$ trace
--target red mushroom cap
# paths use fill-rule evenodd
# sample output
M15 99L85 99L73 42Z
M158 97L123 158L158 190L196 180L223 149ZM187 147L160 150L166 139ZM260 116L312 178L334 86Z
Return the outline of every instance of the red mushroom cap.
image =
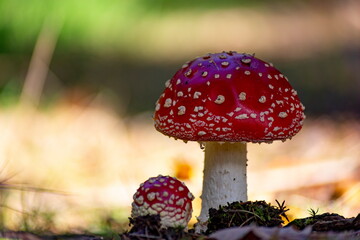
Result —
M303 112L304 108L299 99L296 92L282 73L271 65L251 55L232 52L222 52L224 53L209 54L186 63L176 73L173 78L166 82L166 88L157 102L154 117L156 129L166 135L185 140L202 141L225 141L236 142L240 141L255 142L270 142L274 140L284 140L290 138L300 131L305 116Z
M160 175L156 177L153 177L142 183L133 197L131 217L160 214L161 223L163 227L175 227L180 226L185 228L191 218L192 212L192 201L194 197L185 185L185 184L173 177Z

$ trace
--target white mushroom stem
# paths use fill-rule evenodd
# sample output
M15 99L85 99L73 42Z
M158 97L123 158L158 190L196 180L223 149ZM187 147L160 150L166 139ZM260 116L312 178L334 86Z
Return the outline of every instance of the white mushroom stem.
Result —
M246 153L247 155L246 143L228 143L206 142L205 147L205 156L203 184L203 188L201 197L202 201L201 213L198 219L201 230L204 230L208 216L208 210L211 208L217 208L222 205L236 201L247 201L247 173L246 175L247 162Z

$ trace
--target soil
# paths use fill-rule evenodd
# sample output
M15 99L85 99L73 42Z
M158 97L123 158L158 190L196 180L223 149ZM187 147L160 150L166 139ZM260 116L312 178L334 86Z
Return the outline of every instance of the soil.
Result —
M352 218L347 218L335 213L331 213L317 214L317 212L312 210L310 216L306 218L296 219L284 226L284 219L287 219L286 213L288 210L284 203L277 202L277 206L273 206L263 201L258 201L252 202L236 202L214 209L209 209L209 219L207 232L199 234L195 233L194 229L187 230L180 228L161 228L159 215L151 215L134 218L129 218L129 222L130 230L126 232L110 237L97 236L93 235L67 235L41 236L25 232L13 232L9 231L0 233L0 238L32 240L140 240L248 240L277 240L275 239L310 240L340 240L344 239L349 240L360 240L360 214Z
M334 213L323 213L325 214L315 215L307 218L297 219L291 222L284 227L292 227L299 230L302 230L311 225L313 231L320 232L335 231L333 232L350 231L360 231L360 214L355 218L346 218L338 214Z
M346 218L337 214L331 213L318 214L313 210L310 217L295 220L284 226L284 219L287 219L286 212L290 209L286 209L285 202L281 203L277 202L277 207L263 201L247 202L236 202L223 206L219 206L219 209L210 209L209 214L208 229L205 233L195 234L194 229L186 230L179 228L170 228L164 229L160 227L160 217L157 215L140 217L133 219L130 218L130 231L119 235L121 240L191 240L195 239L202 240L238 240L295 239L315 239L333 239L360 240L360 213L357 217L351 218Z

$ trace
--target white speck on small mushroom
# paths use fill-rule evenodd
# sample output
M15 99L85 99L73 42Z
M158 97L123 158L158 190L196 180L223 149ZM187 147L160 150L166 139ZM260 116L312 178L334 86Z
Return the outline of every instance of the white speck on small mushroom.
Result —
M198 113L199 118L200 117L203 117L205 115L202 113Z
M240 68L239 66L234 69L238 70L240 69Z
M189 87L188 90L189 93L191 91L191 87Z
M168 98L165 100L164 107L170 107L172 103L172 99Z
M224 61L226 62L221 62L221 65L225 67L229 65L229 62Z
M160 108L160 104L156 104L155 110L158 111Z
M241 109L242 108L238 107L233 111L237 112L241 110Z
M218 57L221 59L226 59L227 58L225 54L224 56L223 54Z
M186 62L185 64L182 65L182 68L185 68L189 66Z
M269 64L265 63L264 65L267 67L269 67Z
M274 89L274 86L270 84L268 85L270 89Z
M215 103L220 104L221 104L225 101L225 97L222 95L218 95L215 101Z
M244 71L245 75L250 75L250 71L245 71L245 73Z
M262 73L258 73L258 74L261 78L263 74Z
M219 131L222 129L219 127L218 127L214 130Z
M228 74L227 73L226 78L230 79L232 76L232 74Z
M176 85L178 85L182 82L181 81L180 79L177 79Z
M188 192L188 198L191 200L195 199L194 198L193 194L190 192ZM189 203L187 203L185 209L186 207L187 212L190 208L190 207Z
M192 69L189 69L185 74L185 76L187 76L191 75L192 71Z
M191 129L191 125L188 123L187 122L185 126L190 129Z
M282 79L284 76L283 74L279 74L279 75Z
M210 81L208 81L205 83L209 86L210 85Z
M139 196L139 197L135 199L135 202L140 205L142 205L144 201L144 197L143 196Z
M257 116L257 114L253 113L251 113L250 116L252 118L256 118Z
M184 203L184 199L180 199L178 200L177 200L175 204L178 206L182 206Z
M281 118L285 118L289 115L285 112L280 112L278 116Z
M206 77L208 74L207 70L206 72L205 70L202 74L202 77Z
M246 100L246 93L245 92L241 92L239 95L239 99L243 101Z
M267 79L272 79L272 77L269 73L267 77L269 78Z
M266 101L266 97L265 96L261 96L259 99L260 104L261 103L265 103Z
M245 58L240 60L242 61L242 62L246 64L248 64L252 61L251 60L250 58Z
M278 80L278 78L279 80L278 75L274 75L275 79Z
M155 198L156 194L153 192L147 194L147 198L149 201L153 201Z
M184 115L186 110L185 106L179 106L178 108L179 112L178 110L178 115Z
M182 97L184 95L182 91L179 91L177 94L178 97Z
M226 114L231 117L234 115L234 112L231 112Z

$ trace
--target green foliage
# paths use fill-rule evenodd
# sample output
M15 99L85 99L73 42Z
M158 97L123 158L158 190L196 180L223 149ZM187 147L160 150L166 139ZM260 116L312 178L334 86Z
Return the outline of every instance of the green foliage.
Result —
M318 213L319 211L319 209L313 210L315 209L310 208L308 211L310 215L310 217L314 218Z
M0 52L31 52L40 31L45 26L61 32L59 38L59 48L72 49L81 49L107 51L112 51L115 49L109 49L109 44L120 49L126 49L130 46L134 46L138 37L137 26L152 20L153 19L160 19L163 15L170 14L175 11L193 11L200 12L208 10L210 8L229 8L241 5L248 2L244 0L238 1L234 0L224 1L206 0L192 1L188 0L182 1L152 0L65 0L58 1L52 0L45 1L43 0L0 0ZM265 2L264 1L257 1L258 3Z
M9 82L1 86L0 87L0 105L2 108L5 107L11 106L18 101L19 96L21 91L21 89L18 83L14 81L9 81Z
M95 0L80 0L74 1L70 0L54 1L32 0L26 1L18 0L6 1L0 1L0 52L18 52L31 51L35 41L41 29L45 24L52 28L60 28L62 32L60 36L60 44L66 45L73 44L75 48L81 45L93 47L95 43L105 44L107 39L112 39L116 37L116 40L127 39L120 36L122 31L130 30L132 21L136 20L138 16L144 14L143 9L137 0L127 1L119 1L105 0L101 1ZM118 34L117 37L110 34Z

